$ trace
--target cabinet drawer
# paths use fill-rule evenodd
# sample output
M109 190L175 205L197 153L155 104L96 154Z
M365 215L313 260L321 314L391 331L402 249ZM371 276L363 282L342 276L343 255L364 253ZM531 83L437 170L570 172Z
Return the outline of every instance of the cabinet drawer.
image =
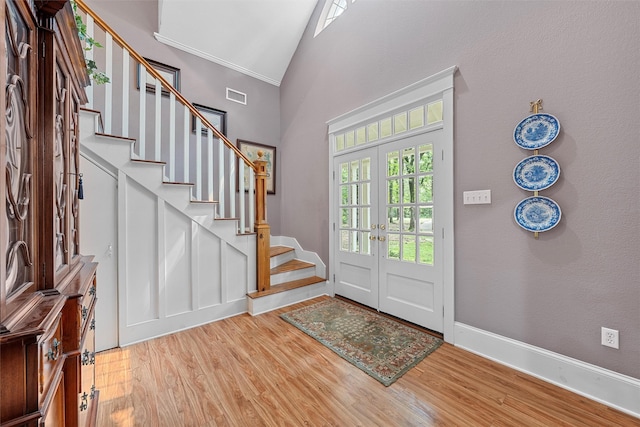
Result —
M79 333L82 333L90 317L90 312L93 308L96 297L96 279L94 275L90 285L87 291L79 300L80 319L81 319L80 325L80 329Z
M39 390L40 403L46 397L53 379L63 368L64 360L64 352L62 340L62 332L61 313L58 315L51 332L41 337L39 345L39 360L40 366Z
M92 406L96 404L97 398L95 384L95 310L92 310L88 320L89 327L86 330L86 334L83 338L83 344L80 356L80 389L78 397L79 406L78 410L79 426L83 426L87 424L88 418L92 410Z

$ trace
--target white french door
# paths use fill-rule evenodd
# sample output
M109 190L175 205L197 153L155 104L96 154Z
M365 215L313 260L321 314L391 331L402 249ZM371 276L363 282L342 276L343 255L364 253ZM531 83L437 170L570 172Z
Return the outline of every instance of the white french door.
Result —
M438 206L434 197L438 187L438 167L434 165L434 152L442 143L443 129L431 131L339 156L334 157L336 207L335 266L335 292L368 306L439 332L443 331L443 291L442 240L435 231L438 223Z

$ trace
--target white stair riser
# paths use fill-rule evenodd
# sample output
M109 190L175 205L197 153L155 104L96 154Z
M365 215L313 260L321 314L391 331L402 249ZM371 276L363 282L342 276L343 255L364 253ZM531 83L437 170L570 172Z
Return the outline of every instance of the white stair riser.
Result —
M316 272L315 265L307 268L275 274L271 274L271 286L273 286L288 282L306 278L309 277L314 276Z
M290 290L290 291L278 293L263 297L253 299L248 297L248 312L252 315L256 315L297 303L323 295L330 295L331 293L327 282L325 281L311 285Z
M285 253L274 256L270 258L270 268L274 268L294 259L296 254L295 250L292 250Z

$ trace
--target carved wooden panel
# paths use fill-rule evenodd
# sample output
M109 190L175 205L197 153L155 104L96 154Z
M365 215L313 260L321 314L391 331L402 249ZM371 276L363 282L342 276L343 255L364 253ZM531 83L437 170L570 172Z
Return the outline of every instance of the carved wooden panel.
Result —
M4 294L8 296L26 287L34 281L33 255L35 250L33 207L32 201L34 161L35 155L31 112L35 107L31 105L33 98L32 93L34 89L31 79L32 71L31 54L33 42L33 33L18 11L14 2L7 2L5 21L6 61L6 95L5 125L6 151L4 160L5 168L5 184L4 189L6 204L6 211L4 217L4 228L7 232L4 254L6 262L4 287Z
M66 231L67 191L68 174L67 165L67 158L68 152L65 133L66 127L66 104L67 88L65 74L58 65L55 70L55 118L54 148L53 155L54 199L54 230L55 265L56 271L68 262L66 257L68 245Z

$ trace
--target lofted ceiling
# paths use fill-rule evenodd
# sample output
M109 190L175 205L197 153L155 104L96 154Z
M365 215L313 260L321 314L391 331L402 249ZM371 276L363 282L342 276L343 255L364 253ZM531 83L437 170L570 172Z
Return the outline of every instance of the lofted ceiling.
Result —
M279 86L318 0L158 0L159 20L159 29L155 36L157 40L206 59L272 84Z

